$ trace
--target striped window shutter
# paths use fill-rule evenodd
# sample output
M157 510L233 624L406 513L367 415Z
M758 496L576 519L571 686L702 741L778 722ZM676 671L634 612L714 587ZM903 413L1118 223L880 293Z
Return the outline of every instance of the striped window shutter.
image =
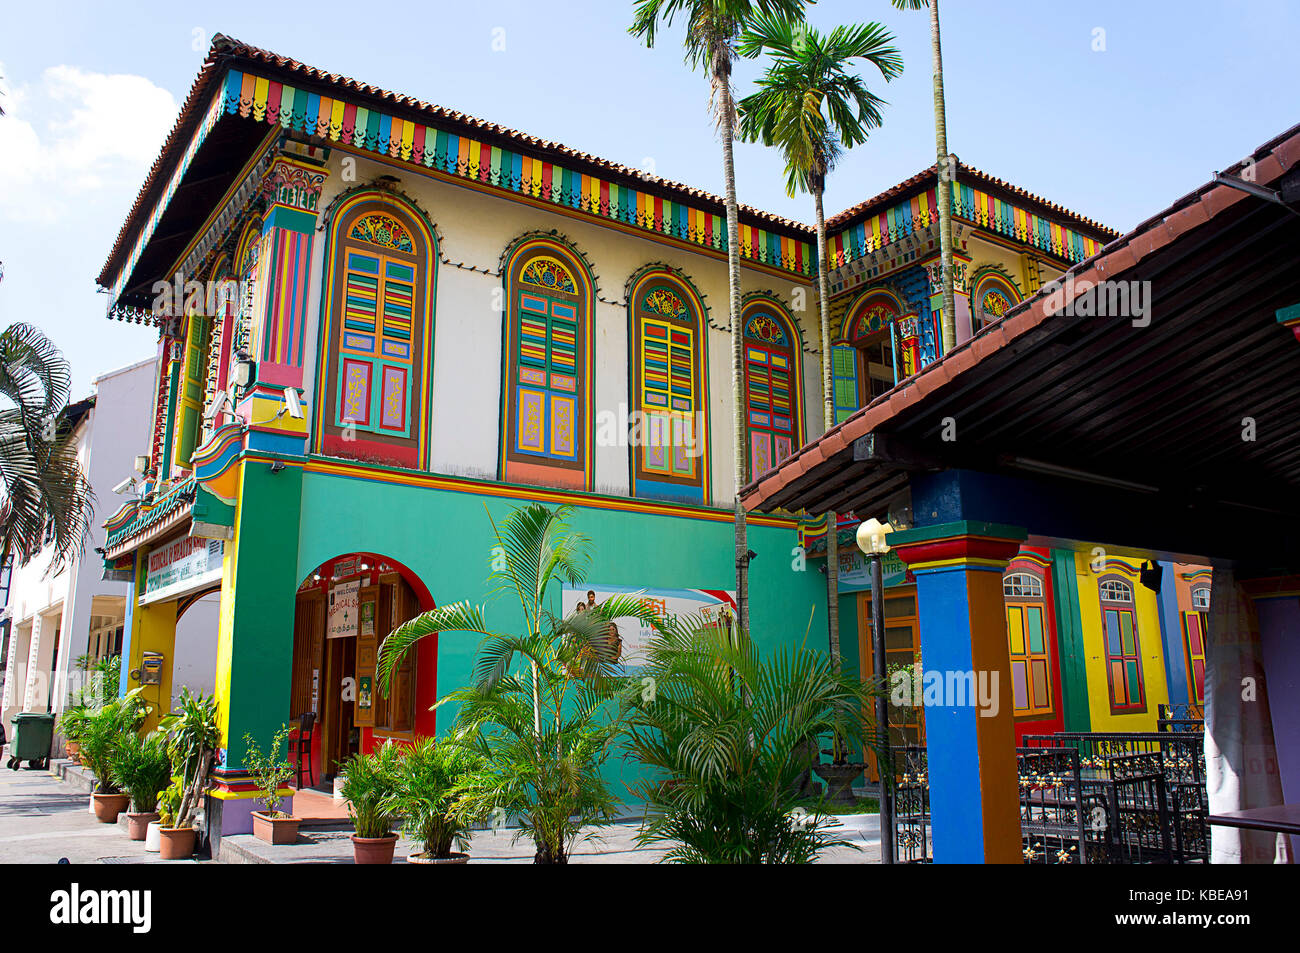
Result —
M345 261L342 337L339 355L339 397L336 423L340 426L352 425L358 429L396 436L411 436L411 383L415 357L413 326L418 269L412 264L384 255L348 249Z

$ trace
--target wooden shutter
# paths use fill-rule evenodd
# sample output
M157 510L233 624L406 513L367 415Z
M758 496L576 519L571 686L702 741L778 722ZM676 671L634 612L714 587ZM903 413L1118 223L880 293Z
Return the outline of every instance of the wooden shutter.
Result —
M857 375L857 352L853 346L846 344L837 344L832 347L832 359L834 419L837 424L842 422L859 409L859 395Z
M313 677L319 668L324 629L324 601L320 592L300 593L296 599L291 686L290 719L295 719L305 712L313 710Z
M358 633L356 644L355 675L357 680L353 723L358 726L371 727L375 726L375 702L378 695L376 680L376 661L379 639L378 605L380 594L380 586L363 586L359 592Z

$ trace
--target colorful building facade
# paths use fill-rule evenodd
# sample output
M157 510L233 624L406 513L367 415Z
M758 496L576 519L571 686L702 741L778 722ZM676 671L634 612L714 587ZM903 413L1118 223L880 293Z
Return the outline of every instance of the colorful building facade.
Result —
M476 642L454 633L425 641L384 698L375 689L375 649L390 628L435 604L484 598L491 553L487 520L526 500L574 507L573 523L595 543L592 585L728 594L734 585L732 420L725 219L719 198L541 140L355 82L219 36L100 276L114 318L153 324L160 332L145 495L107 520L106 562L132 579L124 649L135 672L152 653L163 697L171 697L176 618L196 599L221 594L215 681L224 751L208 816L214 835L248 830L251 786L242 764L245 734L267 739L279 725L313 712L313 781L333 774L350 753L438 731L450 716L429 706L468 679ZM847 415L941 356L934 170L830 219L836 414ZM1026 734L1094 720L1145 726L1169 694L1164 658L1143 656L1130 682L1131 639L1111 658L1098 628L1109 612L1135 620L1145 653L1162 642L1158 603L1135 589L1132 609L1107 609L1091 580L1059 552L1024 547L1008 569L1008 616ZM740 211L746 467L755 476L777 466L822 430L815 236L809 227L745 207ZM965 166L956 189L959 342L1107 240L1105 228ZM825 581L814 560L817 526L783 512L750 518L751 627L763 646L797 639L825 612ZM847 580L841 600L842 644L863 643L862 599ZM1125 693L1118 716L1103 687L1118 676ZM489 622L512 626L509 609L489 604ZM1118 561L1103 579L1130 580L1134 567Z

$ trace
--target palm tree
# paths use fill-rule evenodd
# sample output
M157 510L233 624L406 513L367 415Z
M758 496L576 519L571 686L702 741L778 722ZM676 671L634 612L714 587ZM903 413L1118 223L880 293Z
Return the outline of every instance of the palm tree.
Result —
M3 496L0 500L0 566L13 552L27 558L41 549L48 529L52 534L55 548L52 569L56 572L71 555L80 554L93 512L94 493L79 467L75 433L60 424L59 415L67 404L70 387L70 369L60 350L37 328L20 322L0 331L0 394L13 405L0 409L0 474Z
M660 21L668 28L679 14L687 20L685 47L687 63L708 73L711 86L710 104L722 139L729 282L729 318L732 337L732 374L735 540L735 553L738 624L743 628L748 626L748 549L744 508L740 501L740 489L748 480L748 453L745 439L744 360L743 331L739 319L741 297L738 218L734 166L735 109L731 78L737 42L744 26L757 14L782 17L792 21L802 21L804 6L813 0L634 0L634 18L628 33L643 39L649 49L654 46Z
M817 236L818 280L825 430L835 426L829 302L829 283L823 198L826 179L843 150L865 142L871 129L881 126L883 101L869 91L861 78L845 69L850 61L861 57L876 67L887 82L901 73L904 65L891 33L877 23L841 26L824 35L804 24L763 16L755 18L744 34L739 49L741 56L755 56L767 51L772 60L764 76L757 81L758 90L740 101L740 138L780 148L786 160L787 194L793 196L798 189L811 192L814 198ZM839 667L837 515L830 512L827 516L828 620L831 657Z
M640 686L618 675L613 620L632 616L656 630L668 624L637 596L614 596L595 609L562 616L552 611L554 583L565 581L576 585L585 579L591 541L568 526L572 508L551 509L535 502L513 511L501 525L492 524L496 544L490 578L496 585L492 592L514 595L522 610L524 631L516 636L489 629L483 607L460 601L425 612L394 630L379 647L380 689L387 695L395 668L422 637L456 631L481 635L472 684L440 699L436 705L457 704L457 743L472 746L487 766L463 795L466 816L516 817L536 845L536 863L565 863L585 827L610 821L617 803L601 773L629 708L629 690Z
M815 807L811 815L803 812L800 776L814 765L817 737L836 730L870 745L873 731L869 715L874 689L841 672L824 654L805 647L786 646L763 658L747 634L696 623L684 623L651 641L646 672L656 690L638 700L625 746L633 757L656 771L633 788L646 804L646 822L638 837L642 844L670 844L666 860L698 863L801 863L813 860L822 849L847 843L834 837L832 820Z
M956 169L948 150L946 132L946 114L941 47L938 0L890 0L894 7L900 10L918 10L929 6L932 46L934 105L936 135L937 175L936 197L939 210L942 298L941 333L942 353L946 353L955 347L955 320L951 190L955 184Z

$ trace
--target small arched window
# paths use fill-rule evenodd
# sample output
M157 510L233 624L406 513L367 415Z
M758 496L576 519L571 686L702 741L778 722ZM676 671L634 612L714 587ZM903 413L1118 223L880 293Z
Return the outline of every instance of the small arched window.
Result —
M708 451L706 350L702 327L702 306L697 295L672 273L656 269L641 276L633 285L629 299L633 337L631 376L633 408L640 414L631 447L632 496L705 503L708 468Z
M1038 577L1029 573L1020 572L1004 575L1004 596L1011 598L1041 598L1043 594L1042 582Z
M891 293L872 290L849 307L841 331L841 340L832 346L833 392L836 422L841 422L861 407L894 387L896 383L916 372L917 366L915 334L904 327L911 328L915 321L902 318L902 306Z
M511 482L590 490L592 483L590 444L590 405L592 382L591 285L577 255L565 245L552 239L537 238L522 242L512 253L505 274L508 309L504 354L504 422L502 432L502 478Z
M977 281L974 294L971 299L974 312L974 330L977 331L986 325L1001 318L1020 301L1020 296L1007 280L995 275L989 275Z
M427 458L433 331L433 299L436 239L418 211L390 193L363 190L344 201L332 215L327 261L329 268L323 297L326 319L322 343L317 425L322 452L413 468L423 467Z
M1140 642L1136 618L1132 583L1122 579L1109 577L1099 581L1099 598L1103 629L1103 637L1111 712L1117 714L1138 713L1146 710L1146 705Z
M799 339L793 321L783 308L770 299L758 297L742 309L741 320L745 330L745 405L750 457L749 475L751 479L779 465L802 443L802 418L799 349Z
M1192 590L1191 595L1191 604L1194 609L1200 611L1208 611L1210 607L1210 591L1209 587L1199 587Z

